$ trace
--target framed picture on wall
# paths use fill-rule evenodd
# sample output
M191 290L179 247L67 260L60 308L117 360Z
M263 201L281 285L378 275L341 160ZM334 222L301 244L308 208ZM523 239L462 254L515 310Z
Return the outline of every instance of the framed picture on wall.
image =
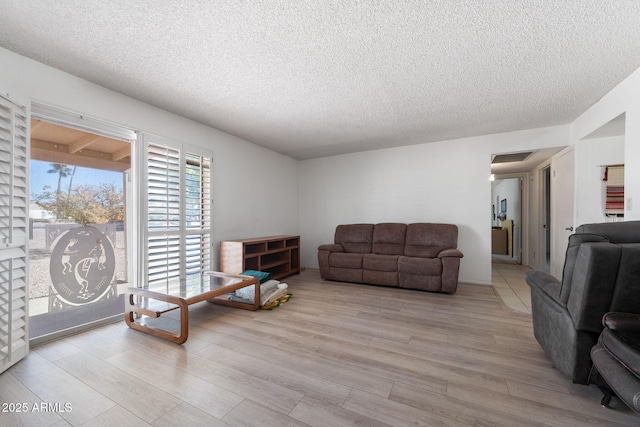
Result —
M501 207L500 211L506 214L507 210L507 200L506 198L501 200Z

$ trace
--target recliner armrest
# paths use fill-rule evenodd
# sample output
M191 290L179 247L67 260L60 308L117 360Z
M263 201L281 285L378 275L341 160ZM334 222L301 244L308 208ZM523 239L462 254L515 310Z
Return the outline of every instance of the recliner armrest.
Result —
M318 247L318 250L323 250L331 252L344 252L344 247L340 244L325 244Z
M550 274L540 270L530 270L526 272L526 281L532 289L533 288L539 289L564 308L566 304L560 300L561 282Z
M619 312L608 312L603 316L602 325L610 329L622 332L640 333L640 314Z
M462 252L457 249L446 249L438 253L438 258L449 257L453 257L462 258L463 256Z

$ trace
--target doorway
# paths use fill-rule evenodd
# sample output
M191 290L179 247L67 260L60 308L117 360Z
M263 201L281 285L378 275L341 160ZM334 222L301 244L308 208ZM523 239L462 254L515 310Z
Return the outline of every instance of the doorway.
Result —
M492 225L492 262L506 264L522 264L522 246L523 212L522 206L523 196L523 177L515 176L502 178L498 177L492 182Z
M574 227L574 147L570 146L551 158L551 165L550 178L551 184L550 196L551 204L550 224L554 224L550 234L551 245L550 264L550 274L560 280L562 279L562 274L569 235L573 233Z
M541 170L542 186L542 206L541 210L542 235L542 247L544 255L542 268L546 273L550 272L551 260L551 168L550 165Z
M43 342L123 314L124 292L131 283L131 233L126 232L131 224L130 213L131 196L128 190L131 167L132 140L117 139L100 131L78 126L34 113L31 123L29 230L29 324L30 340L35 343Z

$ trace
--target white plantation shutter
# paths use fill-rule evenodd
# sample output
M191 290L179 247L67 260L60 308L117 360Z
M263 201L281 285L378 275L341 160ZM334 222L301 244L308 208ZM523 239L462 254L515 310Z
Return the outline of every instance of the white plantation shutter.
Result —
M29 113L27 100L17 101L8 95L0 94L0 373L7 369L26 355L29 349L28 336L28 220L29 192L28 183L29 143Z
M148 202L147 249L147 269L148 273L147 284L152 285L180 278L180 172L180 150L149 144L147 151L147 197Z
M144 247L145 251L144 268L145 276L143 282L151 287L163 286L185 280L187 275L196 274L211 269L211 232L210 221L211 201L210 197L211 179L210 168L211 156L204 153L193 153L194 149L187 148L175 142L149 135L143 135L146 162L143 168L143 180L146 184L146 212L143 212L143 222L146 222Z
M186 235L185 262L186 274L196 274L210 269L211 249L211 241L210 216L211 210L210 187L210 161L208 157L187 153L185 157L186 161L185 185Z

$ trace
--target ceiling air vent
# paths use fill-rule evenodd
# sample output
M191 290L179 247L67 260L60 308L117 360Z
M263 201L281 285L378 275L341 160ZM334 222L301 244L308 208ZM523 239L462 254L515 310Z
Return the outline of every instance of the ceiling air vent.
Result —
M492 160L492 164L496 164L514 162L518 162L523 161L529 158L535 152L531 151L525 152L511 153L494 155Z

